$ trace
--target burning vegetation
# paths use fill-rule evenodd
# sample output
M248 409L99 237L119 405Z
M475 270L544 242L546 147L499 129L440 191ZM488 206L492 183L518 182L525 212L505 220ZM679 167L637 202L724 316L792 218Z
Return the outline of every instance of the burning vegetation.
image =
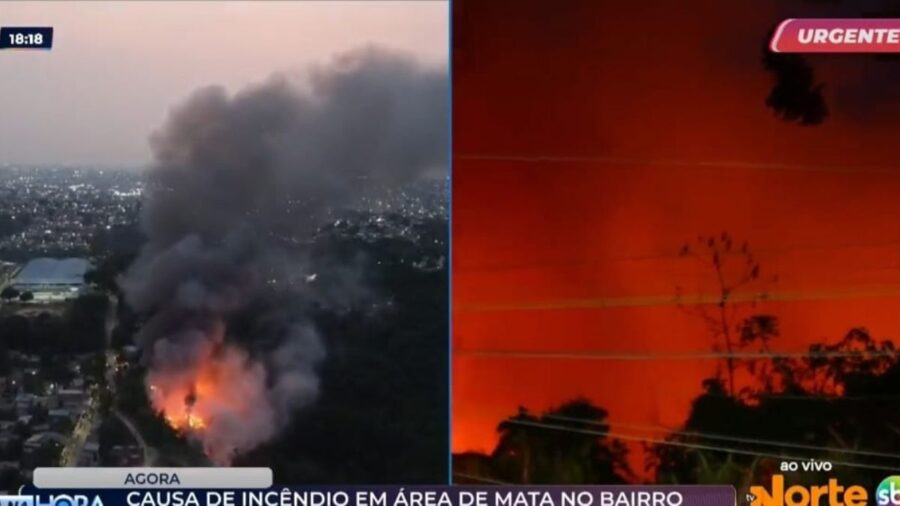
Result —
M224 327L220 326L208 339L198 356L196 367L179 371L174 371L158 368L150 371L147 378L150 399L156 411L160 412L171 427L182 433L199 438L203 443L205 453L217 464L228 464L236 452L251 446L254 436L247 434L240 438L233 425L242 419L256 427L267 427L267 422L276 416L265 404L261 404L255 396L266 390L266 372L263 364L251 360L244 350L224 342Z

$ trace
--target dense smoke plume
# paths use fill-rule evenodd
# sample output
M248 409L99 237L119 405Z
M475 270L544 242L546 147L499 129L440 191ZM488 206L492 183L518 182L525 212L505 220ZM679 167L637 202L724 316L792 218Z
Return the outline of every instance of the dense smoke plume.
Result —
M309 305L353 290L345 275L330 278L322 273L330 267L312 264L303 247L331 210L446 167L447 149L448 87L446 70L427 68L407 56L373 47L339 56L327 64L313 67L301 78L281 75L230 96L220 86L201 89L172 111L162 129L150 138L156 161L149 173L141 225L149 240L121 282L127 301L136 311L149 316L138 337L148 369L147 386L154 405L174 426L199 436L210 459L221 464L273 437L289 420L291 413L314 400L318 389L316 366L325 356L326 345L308 314Z

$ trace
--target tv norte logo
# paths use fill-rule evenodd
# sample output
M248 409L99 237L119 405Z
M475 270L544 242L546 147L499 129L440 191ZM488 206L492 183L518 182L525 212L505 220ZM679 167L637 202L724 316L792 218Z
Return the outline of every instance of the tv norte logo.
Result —
M876 490L876 504L879 506L900 506L900 476L890 476L882 480Z
M755 485L750 487L750 494L751 506L866 506L868 498L867 490L859 485L844 486L835 478L828 479L827 484L808 486L798 484L786 487L783 474L772 475L770 487Z

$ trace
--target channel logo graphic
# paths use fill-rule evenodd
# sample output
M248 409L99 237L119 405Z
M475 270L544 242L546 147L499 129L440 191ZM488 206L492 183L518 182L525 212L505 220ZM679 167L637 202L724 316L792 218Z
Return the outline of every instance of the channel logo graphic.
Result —
M103 506L103 503L99 496L71 495L60 495L50 496L43 498L39 496L31 495L0 495L0 506Z
M798 484L785 487L784 475L777 474L772 476L770 487L755 485L751 486L746 498L751 499L751 506L867 506L868 496L866 489L860 485L843 486L836 478L829 478L826 484L808 486Z
M876 504L879 506L900 506L900 476L889 476L881 481L876 490Z

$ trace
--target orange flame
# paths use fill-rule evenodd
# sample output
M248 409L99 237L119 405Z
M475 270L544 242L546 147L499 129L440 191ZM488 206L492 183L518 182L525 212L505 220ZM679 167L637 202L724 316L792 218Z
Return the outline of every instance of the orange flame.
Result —
M188 413L181 417L176 417L169 415L164 415L164 418L171 427L179 431L201 431L207 428L208 425L206 421L200 416Z
M211 357L201 362L196 370L186 377L158 377L160 384L150 384L150 391L153 404L172 428L181 432L200 432L208 428L210 420L209 406L224 402L228 394L222 387L228 383L223 380L223 363Z
M272 416L265 403L260 402L266 388L266 374L262 365L249 359L248 354L239 348L224 343L214 337L210 340L208 348L199 353L190 367L173 368L159 367L150 369L147 380L148 391L153 407L174 430L197 437L202 442L205 453L217 464L228 465L236 452L250 447L257 436L243 431L234 424L236 419L255 427L268 427L267 422Z

